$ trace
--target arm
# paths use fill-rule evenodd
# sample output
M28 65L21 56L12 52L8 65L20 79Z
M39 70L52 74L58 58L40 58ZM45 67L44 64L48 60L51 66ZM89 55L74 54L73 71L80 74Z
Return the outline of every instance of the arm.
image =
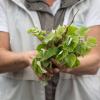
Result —
M7 32L0 32L0 73L9 72L13 72L18 71L27 67L30 65L32 60L33 56L35 56L36 53L35 52L31 52L19 53L15 53L10 51L10 46L9 37L9 33Z
M97 44L95 48L93 48L89 54L83 57L81 57L79 58L80 62L80 66L74 69L63 69L63 72L65 72L78 75L89 74L96 74L98 70L98 69L100 66L100 26L99 25L97 26L90 27L90 31L88 32L88 36L91 37L95 37L97 40Z
M91 0L91 7L90 5L89 10L86 16L84 16L85 18L85 23L84 21L85 26L89 27L90 29L89 33L88 31L88 36L92 37L90 36L96 37L97 41L97 46L91 50L91 52L83 58L84 57L79 58L81 63L81 65L77 68L73 69L75 70L69 69L69 71L67 70L66 72L74 74L82 75L85 74L96 74L98 70L100 67L100 0L98 3L98 0Z

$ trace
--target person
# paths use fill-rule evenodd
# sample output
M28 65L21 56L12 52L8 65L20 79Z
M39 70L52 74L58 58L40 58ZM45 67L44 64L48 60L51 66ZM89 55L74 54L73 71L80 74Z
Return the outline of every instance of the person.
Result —
M98 0L0 0L0 74L1 72L0 79L0 100L100 100L100 74L99 70L100 62L100 34L99 36L100 30L100 1ZM80 65L78 68L72 69L62 69L62 70L58 76L58 74L53 76L46 87L44 87L38 79L31 67L31 64L32 60L37 54L35 50L40 41L35 37L30 36L27 32L28 29L32 27L37 27L44 30L50 31L55 28L59 25L69 25L73 18L73 17L76 13L75 19L74 17L73 25L75 25L79 27L84 26L88 27L89 29L87 36L94 37L96 37L97 41L97 43L96 47L91 50L89 54L83 57L80 57ZM59 66L58 64L57 67Z

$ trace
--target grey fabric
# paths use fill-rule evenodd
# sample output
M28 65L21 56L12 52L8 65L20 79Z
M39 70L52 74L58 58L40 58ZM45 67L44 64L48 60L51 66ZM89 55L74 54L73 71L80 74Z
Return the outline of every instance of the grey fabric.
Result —
M45 100L45 92L43 92L45 88L44 88L40 82L32 81L27 81L23 80L25 81L20 80L12 79L5 77L1 77L0 75L0 100Z
M25 0L25 4L28 9L31 10L44 11L49 11L49 12L51 11L46 8L45 7L49 5L46 3L46 0ZM69 7L73 5L79 1L81 0L61 0L61 7L59 8L65 8ZM41 10L41 8L42 8L42 9Z
M61 8L65 8L69 7L73 5L79 1L81 0L62 0L61 4Z
M48 5L46 5L48 4L42 1L41 3L41 1L37 2L30 3L30 2L25 1L25 6L26 6L28 10L33 11L38 11L51 13L51 10L50 10Z
M48 81L48 85L46 85L45 90L45 94L46 100L55 100L55 95L57 86L59 79L59 74L57 74L53 77L52 78L52 79Z
M51 31L53 28L54 20L54 16L50 15L52 14L42 12L38 12L39 20L40 18L41 28L44 30Z
M62 25L63 23L66 10L66 8L64 9L60 9L55 16L54 21L53 29L54 28L55 29L58 25Z
M51 30L56 28L58 25L62 25L63 23L64 17L66 10L67 9L62 9L58 11L55 16L52 15L48 13L38 12L39 17L41 25L41 28L44 30L51 31Z

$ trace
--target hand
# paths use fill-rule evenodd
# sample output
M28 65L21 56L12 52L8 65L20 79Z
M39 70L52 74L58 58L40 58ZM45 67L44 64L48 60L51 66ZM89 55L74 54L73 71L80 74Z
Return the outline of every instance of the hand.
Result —
M90 67L85 66L87 67L83 67L71 68L63 68L62 72L76 75L95 75L97 72L99 67L95 66L90 66L92 67L88 66Z
M46 70L47 72L48 73L44 73L41 77L38 78L41 80L47 80L45 79L49 80L56 74L60 72L61 71L57 68L53 66L55 65L52 66L54 67Z
M36 58L37 53L38 55L37 51L33 50L35 51L30 51L21 53L19 54L21 57L21 59L25 59L24 60L27 64L28 65L32 65L32 61L34 58L35 56Z
M44 73L40 78L39 76L40 80L47 80L45 79L49 80L55 75L59 73L60 72L59 68L56 67L55 64L52 63L52 67L53 68L50 68L46 69L47 73ZM52 60L50 61L52 62Z
M98 70L100 65L98 64L99 65L87 66L82 67L84 66L79 66L75 68L67 68L69 67L62 65L64 64L58 64L55 59L52 59L52 61L57 67L58 69L59 67L60 72L62 72L76 75L92 75L96 74Z

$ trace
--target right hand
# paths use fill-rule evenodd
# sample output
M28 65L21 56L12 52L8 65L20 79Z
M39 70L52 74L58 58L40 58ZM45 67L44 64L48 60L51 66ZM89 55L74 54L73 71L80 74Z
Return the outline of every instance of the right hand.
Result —
M49 80L54 76L60 72L60 70L54 62L53 63L54 60L53 59L51 60L52 64L52 68L48 68L46 71L48 72L46 73L45 73L40 77L38 77L42 80L46 80L45 79Z
M28 66L31 66L32 64L32 60L37 56L38 52L36 51L30 51L28 52L24 52L19 54L21 55L19 56L24 57L20 59L24 59L25 63L26 62ZM56 67L54 68L55 65L53 63L53 68L52 69L48 69L47 71L48 72L44 74L40 77L38 78L41 80L45 80L47 77L49 79L59 72L59 69Z
M21 58L22 59L23 59L28 66L32 65L32 61L36 56L38 54L37 51L33 50L35 51L30 51L21 53L19 54Z

